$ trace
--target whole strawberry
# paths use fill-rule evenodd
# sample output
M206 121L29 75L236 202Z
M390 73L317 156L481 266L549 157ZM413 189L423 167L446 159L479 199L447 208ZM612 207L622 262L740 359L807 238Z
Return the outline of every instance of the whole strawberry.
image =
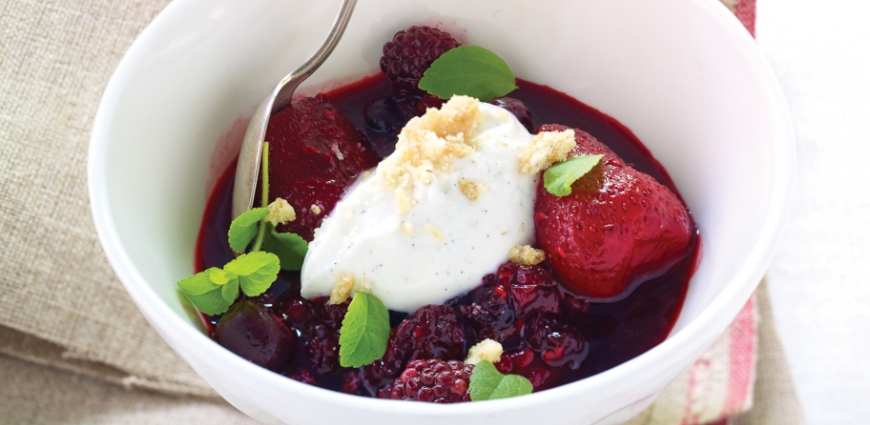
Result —
M440 55L453 48L459 46L458 42L448 33L432 27L424 26L413 26L407 29L397 32L392 39L383 46L383 54L380 60L380 69L386 73L394 88L402 97L419 91L417 85L424 73L429 67Z
M345 189L360 173L377 165L378 158L363 136L338 109L322 96L301 99L275 113L270 119L265 138L270 144L270 202L278 196L288 201L296 213L296 220L279 226L278 231L296 233L309 242L313 237L313 231L329 213L342 195Z
M587 133L575 129L576 146L568 156L604 154L599 164L572 185L572 194L562 197L552 195L539 183L535 205L535 225L538 244L544 250L553 269L561 278L567 289L581 296L596 299L613 299L626 295L636 279L661 272L686 255L692 238L693 224L683 203L667 188L648 175L623 162L614 152ZM568 128L560 125L544 125L538 131L562 131Z
M453 403L467 401L471 401L469 387L470 378L474 365L464 365L461 361L453 360L447 361L436 359L414 360L410 362L400 376L378 392L378 397L383 398L401 400L410 400L439 403Z

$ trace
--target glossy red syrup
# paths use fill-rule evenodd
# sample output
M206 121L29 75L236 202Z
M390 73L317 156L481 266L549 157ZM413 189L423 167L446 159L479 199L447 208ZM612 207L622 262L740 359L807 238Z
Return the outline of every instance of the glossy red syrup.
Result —
M575 381L609 369L641 354L664 340L678 317L698 255L700 239L695 235L683 258L668 269L652 273L626 297L616 302L587 302L562 289L545 267L518 272L516 266L504 265L485 278L482 286L447 303L457 314L448 312L452 335L463 328L470 345L492 333L503 337L506 352L498 366L502 371L526 375L538 390ZM360 369L346 369L337 365L337 334L346 306L326 306L322 300L304 300L299 298L299 274L283 272L270 290L253 301L262 305L298 338L295 359L278 371L289 377L314 385L354 394L372 396L389 381L391 372L383 363ZM614 119L564 94L545 86L518 80L519 89L509 95L522 101L531 112L534 128L546 123L556 123L584 130L612 149L629 164L648 174L678 194L668 174L630 130ZM220 180L207 205L196 248L195 267L197 272L210 267L221 267L234 257L227 243L234 166ZM387 98L393 92L389 82L381 73L327 93L327 97L355 127L363 131L378 154L384 156L392 152L394 139L367 124L366 108L373 100ZM517 311L497 323L467 314L470 302L485 303L496 311L506 305L506 298L511 296ZM409 326L418 332L445 317L425 319L426 315L391 313L391 324L396 335ZM399 345L389 347L384 361L407 362L407 348ZM562 327L583 337L575 341L546 337ZM212 338L220 317L205 317ZM440 356L446 360L458 356L454 354Z

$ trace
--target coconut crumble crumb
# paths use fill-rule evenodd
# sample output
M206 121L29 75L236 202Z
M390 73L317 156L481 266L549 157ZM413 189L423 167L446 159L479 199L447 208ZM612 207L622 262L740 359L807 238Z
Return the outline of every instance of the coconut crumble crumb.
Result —
M535 135L522 149L519 156L520 171L527 174L533 174L546 169L552 164L563 161L567 159L567 154L576 146L574 130L568 130L557 132L542 132Z
M272 203L268 205L269 212L264 219L275 226L296 220L296 214L294 208L285 200L281 198L277 198Z
M320 215L322 211L322 210L318 205L312 204L310 207L311 212L315 215Z
M473 153L476 148L469 138L480 120L479 100L466 96L454 96L439 109L429 108L423 116L411 119L402 130L398 137L395 152L380 163L377 169L388 186L394 188L397 208L404 214L415 204L412 195L415 185L427 185L431 183L433 174L450 171L454 159L464 157Z
M485 192L489 188L486 184L479 182L472 181L467 179L461 178L458 183L459 189L463 195L467 198L472 201L477 200L479 196Z
M528 245L524 246L516 246L510 249L508 256L510 262L517 264L529 266L532 265L536 265L542 262L547 258L543 250L536 249Z
M414 224L409 221L404 221L402 224L402 230L404 234L410 236L414 236L414 232L413 225Z
M433 236L442 244L446 243L446 239L441 231L437 228L427 223L424 227L426 231L430 233Z
M500 343L488 338L469 348L468 358L463 362L466 364L476 364L483 360L489 361L496 364L500 359L504 349Z
M349 298L353 289L355 282L353 276L343 273L330 291L330 297L327 304L341 304Z
M339 161L340 159L340 161L344 159L344 155L343 154L340 150L338 146L339 145L332 145L331 149L336 156Z

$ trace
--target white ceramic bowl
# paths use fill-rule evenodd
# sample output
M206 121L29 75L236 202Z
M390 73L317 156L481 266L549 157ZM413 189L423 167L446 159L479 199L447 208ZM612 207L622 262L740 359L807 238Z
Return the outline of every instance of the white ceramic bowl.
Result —
M89 188L96 227L109 260L139 308L166 341L232 404L255 418L274 423L538 423L552 419L562 423L619 423L645 407L725 329L754 289L771 258L787 203L793 166L793 138L787 110L777 82L753 40L724 6L713 0L582 0L507 2L500 0L454 0L418 1L360 0L343 41L309 83L324 88L376 71L381 44L396 31L416 23L438 24L466 41L488 47L503 57L521 78L557 88L614 117L632 129L670 173L699 224L703 242L703 262L694 277L676 327L665 342L633 360L584 380L521 398L449 406L367 399L307 386L255 366L210 341L184 311L174 290L177 280L191 274L195 241L206 199L216 176L232 157L232 142L244 130L245 120L275 82L314 51L326 33L338 6L336 1L270 0L175 0L144 31L124 57L106 89L94 124L89 157Z

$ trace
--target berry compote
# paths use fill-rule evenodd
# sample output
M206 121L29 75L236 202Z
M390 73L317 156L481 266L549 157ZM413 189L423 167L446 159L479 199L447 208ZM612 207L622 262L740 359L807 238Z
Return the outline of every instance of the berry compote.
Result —
M471 346L487 338L501 342L505 352L495 366L504 373L520 374L530 379L536 391L575 381L605 371L641 354L663 341L670 331L680 311L696 261L700 242L695 230L688 248L677 262L635 278L629 295L612 302L592 302L564 289L546 261L536 266L522 266L507 262L485 277L477 288L442 305L423 307L411 315L391 311L391 334L385 357L359 369L343 368L338 362L339 332L348 304L328 305L326 298L302 299L298 272L284 272L266 293L248 300L242 293L244 308L231 309L224 317L204 316L211 337L220 340L231 338L223 327L236 326L259 349L252 353L241 344L227 347L246 358L283 375L306 383L351 394L375 397L408 398L395 390L401 385L417 385L412 372L402 373L423 363L463 360ZM614 119L548 87L518 80L519 89L495 103L514 113L530 131L545 123L556 123L586 131L616 152L622 159L677 193L676 188L664 169L630 131ZM325 96L365 137L381 158L392 152L399 129L412 117L442 102L422 93L403 93L404 98L396 99L386 74L377 74L319 96ZM196 271L222 266L235 257L227 242L234 171L230 168L219 182L207 205L196 249ZM441 397L463 399L464 387ZM414 397L426 398L433 395L414 387ZM453 362L450 374L462 373L460 363ZM423 383L421 388L437 388L438 383Z

